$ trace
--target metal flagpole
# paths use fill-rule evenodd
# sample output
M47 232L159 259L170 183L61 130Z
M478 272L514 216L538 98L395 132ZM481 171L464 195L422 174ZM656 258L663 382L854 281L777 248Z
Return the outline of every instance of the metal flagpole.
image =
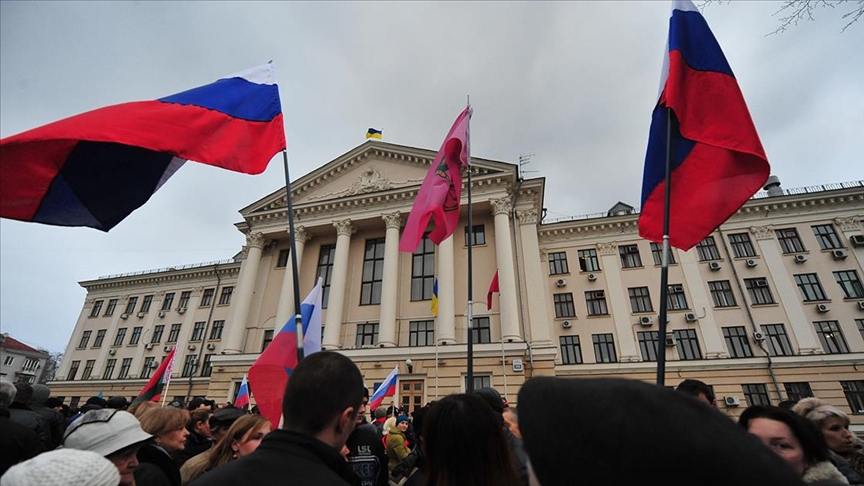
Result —
M657 386L665 387L665 358L666 348L665 341L667 325L668 266L668 257L670 252L669 235L671 171L671 138L672 110L667 105L667 133L664 202L662 259L660 289L660 306L658 320L657 367Z
M289 223L290 245L290 253L292 265L292 269L295 317L295 321L297 340L297 356L298 362L304 358L304 336L302 322L298 267L296 247L296 243L293 206L290 185L289 170L287 153L287 149L282 150L285 179L286 203Z
M472 169L469 150L467 155L468 175L467 187L468 191L468 236L467 255L468 277L467 298L468 302L467 311L467 327L468 331L467 344L467 377L466 392L470 393L474 390L473 369L473 292L473 246L474 242L473 219L472 194ZM468 98L468 104L470 107L470 95Z

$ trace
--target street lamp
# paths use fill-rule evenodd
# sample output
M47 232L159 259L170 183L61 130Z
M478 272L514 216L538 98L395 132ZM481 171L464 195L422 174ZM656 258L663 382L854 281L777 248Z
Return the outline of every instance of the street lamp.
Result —
M413 373L413 361L409 358L405 360L406 367L409 374Z

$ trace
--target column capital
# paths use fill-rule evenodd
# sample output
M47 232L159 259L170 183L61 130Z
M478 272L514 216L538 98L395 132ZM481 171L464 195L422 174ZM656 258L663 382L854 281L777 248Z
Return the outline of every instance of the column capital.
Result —
M548 260L548 256L549 250L546 248L540 248L539 254L541 262L546 261Z
M160 290L155 293L155 299L157 300L161 300L164 296L166 292L164 291L166 290Z
M337 236L350 236L356 233L357 229L353 225L350 219L345 219L347 220L335 221L333 223L334 228L335 227L337 232Z
M500 214L509 214L511 207L511 196L505 196L505 197L494 199L490 199L490 203L492 206L492 215L496 216Z
M201 295L204 289L204 287L202 286L198 286L192 290L192 296L197 296Z
M246 235L246 247L252 248L263 249L266 242L263 233L259 232L254 232Z
M401 226L402 221L400 211L390 213L382 214L381 217L385 222L387 230L388 229L394 228L398 230Z
M526 225L529 224L537 224L539 220L539 213L536 208L532 208L527 210L521 211L517 211L517 217L519 218L520 224Z
M835 218L834 221L840 227L842 231L852 231L861 230L859 219L857 216L852 216L847 218Z
M769 240L774 239L773 225L767 225L763 226L753 226L748 229L754 236L758 240Z
M301 225L302 226L296 226L294 232L293 236L295 239L295 243L299 243L304 244L309 241L312 237L308 231L306 227ZM290 230L288 228L289 236L291 236Z
M85 307L92 307L96 299L92 298L89 298L85 299Z
M617 253L617 243L613 242L611 243L597 243L596 247L597 247L598 251L601 256L616 255Z

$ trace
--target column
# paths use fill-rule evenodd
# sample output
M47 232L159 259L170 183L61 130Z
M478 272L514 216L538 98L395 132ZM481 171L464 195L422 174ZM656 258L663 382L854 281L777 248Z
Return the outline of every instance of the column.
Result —
M357 231L349 219L332 222L337 232L337 238L328 304L324 326L325 326L322 347L326 349L336 349L341 348L340 338L344 308L345 293L347 281L349 254L351 235Z
M235 302L231 309L224 331L224 350L226 354L235 354L242 353L247 324L247 320L255 287L263 247L265 243L265 239L262 233L256 232L245 235L247 243L244 247L243 251L245 255L238 278ZM214 299L219 298L215 294Z
M529 330L530 339L532 343L538 343L547 344L551 343L548 314L546 305L540 305L548 299L544 279L542 262L533 260L540 255L539 241L537 234L537 224L540 220L537 208L533 208L525 211L517 211L523 254L523 267L525 277L524 286L526 297L525 302L533 302L539 305L525 306L528 312Z
M705 355L706 359L723 358L728 358L729 354L726 350L720 328L714 317L713 308L713 302L706 288L701 272L696 249L685 252L678 252L678 261L684 275L684 280L687 284L690 295L693 312L699 317L698 323L705 345Z
M499 298L501 313L502 340L510 342L522 340L519 326L518 301L519 297L516 291L513 258L513 251L509 216L511 208L511 198L507 196L503 198L491 200L496 242L496 262L498 267L499 285L500 289Z
M274 324L274 330L277 334L288 320L295 313L294 290L294 283L292 265L292 260L290 257L288 263L285 269L276 316ZM297 268L297 274L299 275L305 243L311 239L311 236L303 225L295 228L294 235L291 235L289 229L289 238L294 238L294 244L296 252ZM301 295L301 300L305 297Z
M597 247L601 262L601 267L605 275L607 286L606 294L609 307L616 332L616 345L620 352L619 362L640 362L641 358L637 350L633 328L636 322L632 320L629 304L629 296L624 294L626 287L623 282L621 274L619 270L618 247L616 243L598 243ZM661 346L660 352L664 352L666 348L661 344L665 336L660 336Z
M386 347L395 347L397 342L396 329L396 315L398 282L399 232L401 224L401 216L399 211L381 215L386 225L386 229L382 285L382 293L380 306L379 329L379 346Z
M436 343L446 345L456 343L455 328L455 280L454 235L449 235L438 247L437 259L438 281L438 310L436 334Z

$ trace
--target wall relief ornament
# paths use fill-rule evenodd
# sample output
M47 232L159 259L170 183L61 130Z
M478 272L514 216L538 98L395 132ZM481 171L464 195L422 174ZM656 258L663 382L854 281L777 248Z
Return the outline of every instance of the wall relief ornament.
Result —
M611 256L617 255L618 252L617 243L613 242L611 243L599 243L595 246L597 246L598 252L601 256L608 255L613 255Z
M357 181L354 182L351 187L343 190L309 197L309 200L329 199L332 198L356 195L388 190L394 187L422 182L423 179L410 180L395 182L389 180L381 171L374 167L367 167L360 175Z
M840 227L842 231L854 231L862 229L859 220L857 216L853 216L848 218L835 218L834 220L836 224Z
M749 228L749 230L754 236L756 240L773 240L774 236L773 225L767 225L765 226L754 226Z

